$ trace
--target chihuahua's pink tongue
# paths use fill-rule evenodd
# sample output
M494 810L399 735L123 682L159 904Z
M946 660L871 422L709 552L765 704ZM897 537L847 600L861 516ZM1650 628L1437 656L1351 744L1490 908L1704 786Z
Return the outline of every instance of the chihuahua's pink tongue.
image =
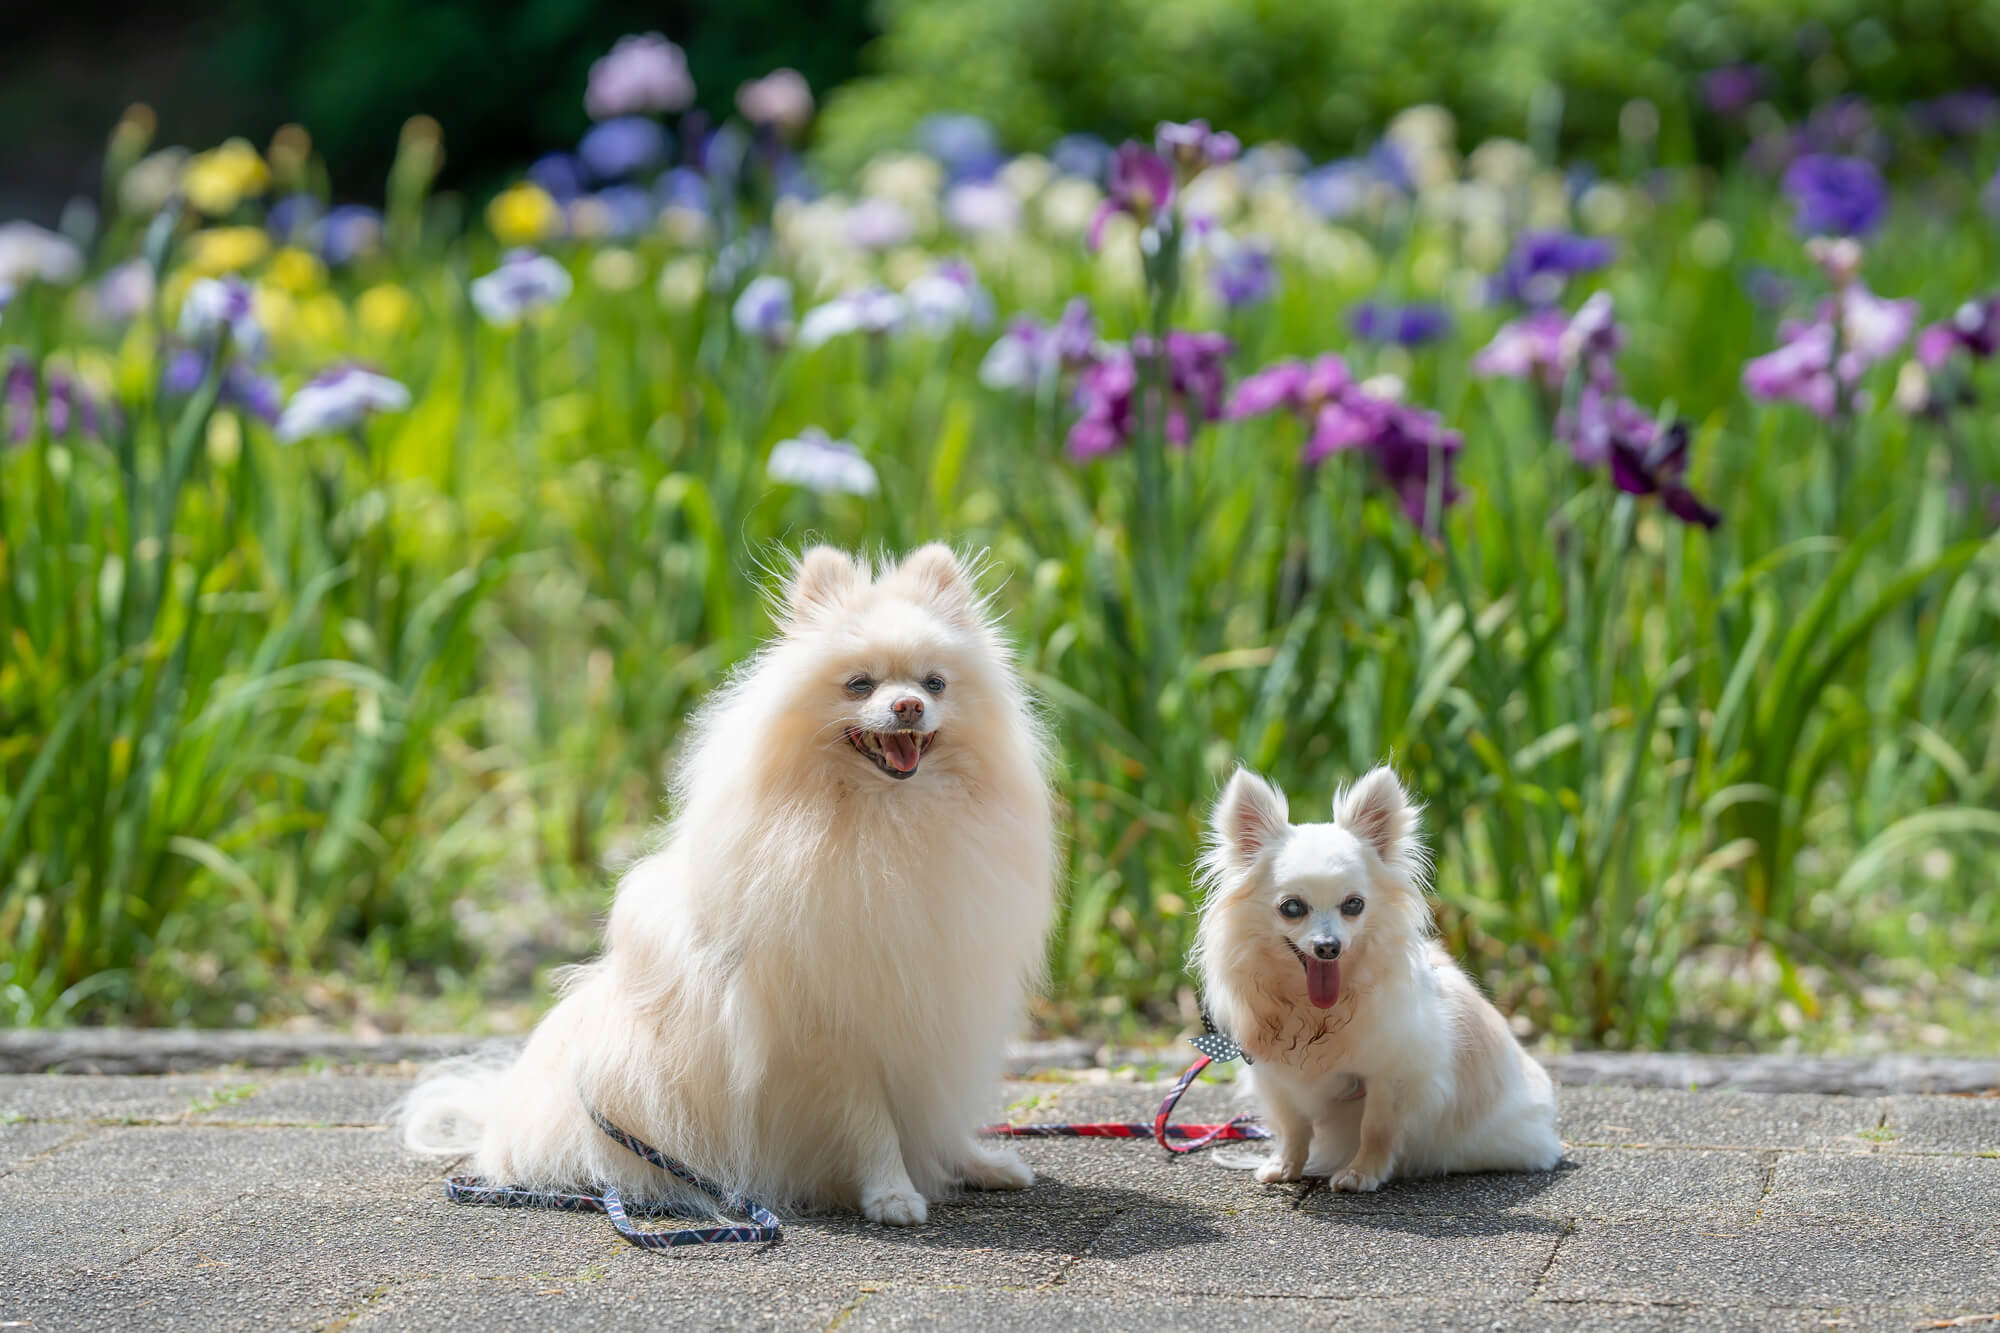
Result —
M1324 961L1316 959L1307 959L1305 966L1309 997L1314 1006L1323 1009L1330 1008L1338 1002L1340 989L1339 961Z
M921 752L916 736L906 733L890 732L881 734L881 743L884 754L891 765L899 771L907 773L915 770L919 763Z

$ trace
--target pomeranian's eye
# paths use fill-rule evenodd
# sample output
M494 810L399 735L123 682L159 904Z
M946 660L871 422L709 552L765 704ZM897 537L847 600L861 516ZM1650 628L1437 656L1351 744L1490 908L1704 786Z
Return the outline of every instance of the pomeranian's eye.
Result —
M932 674L924 680L923 684L925 689L934 695L942 694L946 687L946 682L942 676L936 674Z
M874 691L874 683L867 675L856 675L847 681L846 688L853 695L857 697L865 697Z
M1302 918L1308 913L1307 903L1296 897L1291 897L1284 900L1279 906L1278 910L1283 917L1294 920Z
M1351 896L1342 903L1340 909L1343 915L1351 918L1360 915L1364 908L1364 900L1358 896Z

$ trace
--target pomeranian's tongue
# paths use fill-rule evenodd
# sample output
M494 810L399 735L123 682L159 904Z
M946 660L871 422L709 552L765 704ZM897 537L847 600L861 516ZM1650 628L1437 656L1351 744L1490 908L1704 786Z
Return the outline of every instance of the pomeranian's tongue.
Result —
M1305 963L1305 967L1309 996L1314 1006L1323 1009L1330 1008L1339 1000L1340 982L1339 964L1337 960L1327 961L1308 958Z
M881 734L881 744L885 756L894 768L903 773L913 772L918 766L921 753L917 737L909 733L890 732Z

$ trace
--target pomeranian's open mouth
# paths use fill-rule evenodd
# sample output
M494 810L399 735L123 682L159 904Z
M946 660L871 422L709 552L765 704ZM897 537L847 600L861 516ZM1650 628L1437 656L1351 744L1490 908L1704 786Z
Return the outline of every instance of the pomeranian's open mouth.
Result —
M923 755L937 739L939 732L892 731L878 732L849 728L845 734L851 745L868 758L883 772L898 780L906 779L916 774Z
M1339 960L1323 960L1308 956L1287 938L1286 943L1304 968L1309 999L1316 1008L1325 1009L1333 1007L1339 1000L1341 983Z

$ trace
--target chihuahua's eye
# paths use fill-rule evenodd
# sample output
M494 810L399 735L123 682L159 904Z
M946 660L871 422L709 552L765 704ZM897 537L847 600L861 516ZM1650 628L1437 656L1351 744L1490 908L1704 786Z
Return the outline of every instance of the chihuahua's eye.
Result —
M925 689L933 695L940 695L946 689L946 682L942 676L936 674L932 674L924 680L923 684Z
M1291 897L1284 900L1279 906L1278 910L1283 917L1294 920L1302 918L1308 913L1307 903L1296 897Z
M1351 918L1361 914L1365 905L1363 899L1358 896L1351 896L1342 903L1340 909L1343 915Z
M859 697L865 697L874 691L874 683L867 675L857 675L847 680L846 687L850 694Z

